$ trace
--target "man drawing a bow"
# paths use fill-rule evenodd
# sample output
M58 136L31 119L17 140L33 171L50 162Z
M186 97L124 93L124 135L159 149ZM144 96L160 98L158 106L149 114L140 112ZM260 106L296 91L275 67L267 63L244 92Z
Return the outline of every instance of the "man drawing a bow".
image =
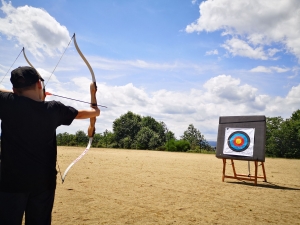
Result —
M0 225L21 225L24 212L25 212L25 224L51 224L51 216L54 200L56 184L56 160L57 156L56 135L56 128L62 125L70 125L74 119L80 119L93 118L100 115L100 111L97 105L88 110L77 110L72 107L63 104L57 101L44 101L45 96L43 90L43 79L33 67L19 67L11 72L11 82L13 86L13 92L0 89L0 115L2 132L1 137L0 204ZM91 89L91 93L95 94L96 90Z

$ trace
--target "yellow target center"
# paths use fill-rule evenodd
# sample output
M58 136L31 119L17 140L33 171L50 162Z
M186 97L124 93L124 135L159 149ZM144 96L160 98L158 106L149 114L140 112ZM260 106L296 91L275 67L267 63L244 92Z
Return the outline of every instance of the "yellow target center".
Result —
M239 138L237 138L235 142L237 143L235 144L239 144L238 145L242 143L242 140Z

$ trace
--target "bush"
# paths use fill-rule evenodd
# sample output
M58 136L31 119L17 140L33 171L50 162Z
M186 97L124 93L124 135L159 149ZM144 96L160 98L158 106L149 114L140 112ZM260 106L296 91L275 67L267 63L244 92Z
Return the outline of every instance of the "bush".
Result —
M171 139L167 141L165 145L166 150L169 151L177 151L177 149L175 143L175 139Z
M168 141L167 141L164 147L165 147L167 151L186 152L190 149L190 145L188 141L182 140L176 140L172 139Z
M188 152L186 151L190 150L191 147L189 142L185 140L177 140L179 141L175 141L176 148L178 152Z
M166 146L161 146L156 149L156 150L161 151L166 151L167 150Z
M215 151L207 150L198 148L196 149L190 150L187 152L192 153L196 153L211 154L215 154Z

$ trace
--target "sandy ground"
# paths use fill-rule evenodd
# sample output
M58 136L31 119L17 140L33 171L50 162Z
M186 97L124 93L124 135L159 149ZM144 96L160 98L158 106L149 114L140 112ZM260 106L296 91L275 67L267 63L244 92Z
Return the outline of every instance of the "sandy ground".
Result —
M98 149L93 148L84 157L71 168L63 185L59 173L55 203L52 216L53 225L71 224L189 224L300 224L300 160L294 160L266 158L265 166L268 183L260 179L256 187L253 182L243 181L228 178L222 183L222 160L215 157L215 155L134 150ZM71 147L58 147L58 162L62 173L67 167L84 149ZM237 173L248 174L248 161L235 161ZM251 174L254 174L254 162L250 163ZM232 171L229 163L226 174L231 175ZM263 174L261 165L258 170L259 176Z

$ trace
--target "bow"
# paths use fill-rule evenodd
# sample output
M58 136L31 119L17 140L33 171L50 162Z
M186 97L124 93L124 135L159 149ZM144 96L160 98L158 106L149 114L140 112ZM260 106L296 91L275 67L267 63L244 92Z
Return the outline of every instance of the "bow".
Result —
M93 81L90 85L91 102L91 106L97 106L97 102L96 95L97 88L95 76L93 70L90 65L89 63L84 56L78 46L76 41L75 32L72 38L74 40L74 44L77 51L89 69L90 72L92 77L92 81ZM91 146L95 132L95 129L96 117L92 117L94 118L90 118L90 124L88 128L88 133L89 139L88 144L86 148L67 168L64 173L62 177L62 184L65 180L66 176L68 172L75 163L77 162L87 153Z
M36 71L38 74L40 78L43 85L43 91L44 97L43 95L43 100L45 100L46 96L45 85L44 84L44 80L41 76L37 70ZM25 53L25 49L24 46L22 50L23 54L23 55L28 64L33 68L35 68L30 62L27 57Z
M0 85L8 73L15 63L19 57L22 52L24 48L23 46L23 48L18 55L10 67L2 78L0 82Z
M16 61L19 57L22 52L23 52L24 57L27 62L31 67L35 69L35 68L30 62L27 57L25 53L25 49L24 46L13 63L10 67L9 69L3 77L1 81L0 80L0 84L1 84L5 77L8 73ZM36 69L37 74L38 74L43 85L43 101L45 100L46 94L45 89L44 80L41 76L37 70Z
M89 69L90 72L92 77L92 81L93 81L90 85L91 103L90 103L92 107L97 107L97 101L96 96L97 88L95 76L93 70L90 65L89 63L84 56L79 48L76 40L75 33L74 34L71 40L73 39L74 40L74 44L77 51ZM63 175L61 178L62 180L62 184L65 180L66 176L68 172L74 164L80 160L88 151L90 148L92 144L93 138L95 133L95 129L96 117L92 117L94 118L90 118L90 124L88 128L88 132L89 140L86 149L68 166ZM45 89L44 81L43 79L38 72L37 72L41 78L43 84L44 100L46 96L47 95L53 95L53 94L46 92ZM30 63L25 53L25 48L23 47L22 51L25 59L29 65L33 68L35 67ZM49 82L49 80L52 75L55 69L54 70L48 80ZM62 96L57 96L60 97L64 97ZM61 57L59 61L60 61L62 57ZM107 106L103 106L101 107L105 107ZM71 99L74 100L76 99ZM59 170L60 172L60 167Z

